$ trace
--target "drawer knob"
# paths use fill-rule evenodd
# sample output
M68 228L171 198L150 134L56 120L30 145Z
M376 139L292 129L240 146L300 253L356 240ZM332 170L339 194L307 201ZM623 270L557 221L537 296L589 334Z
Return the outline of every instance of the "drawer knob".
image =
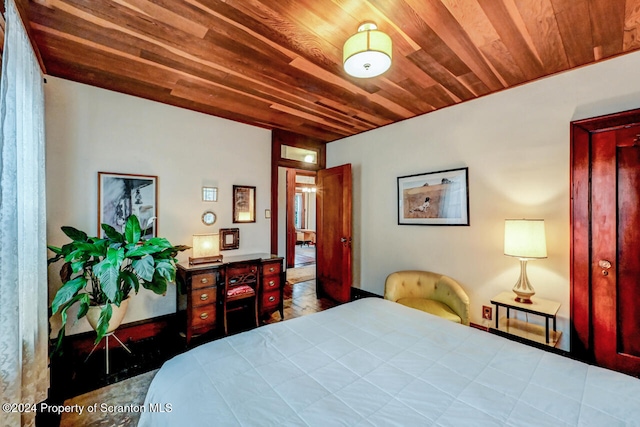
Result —
M203 278L199 281L203 284L209 283L208 282L208 278Z
M272 280L270 280L268 285L271 287L273 287L275 284L276 283Z
M204 312L205 313L200 314L200 318L204 320L208 318L208 313Z
M270 268L269 269L270 272L272 272L276 270L272 267Z
M251 270L251 273L255 273L256 271L255 267L254 269L253 267Z
M208 298L208 294L205 293L201 295L200 298L201 301L206 301Z
M275 297L273 296L271 296L268 298L269 302L273 302L275 301Z

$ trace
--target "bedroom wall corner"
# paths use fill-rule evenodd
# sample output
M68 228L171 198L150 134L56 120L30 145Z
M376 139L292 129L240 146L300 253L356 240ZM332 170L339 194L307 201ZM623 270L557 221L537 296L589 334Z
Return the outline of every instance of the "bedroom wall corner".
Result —
M225 251L226 256L270 251L270 220L265 218L263 212L270 207L270 169L271 131L90 86L48 76L45 88L46 104L47 172L47 243L58 246L67 242L59 228L65 224L97 234L97 171L151 175L158 176L158 230L160 236L168 238L172 243L191 245L192 234L213 233L220 228L239 227L241 239L240 250ZM176 312L176 291L173 285L164 298L145 290L131 300L125 323L156 317ZM256 186L256 223L232 224L232 188L234 184ZM218 202L201 202L201 189L204 185L218 187ZM51 300L59 286L58 265L49 268L49 291ZM210 208L218 215L216 223L209 227L200 222L202 213ZM75 334L89 330L88 322L70 322L66 333ZM184 261L191 253L187 250L178 256ZM70 320L76 315L70 311ZM53 335L59 327L53 326Z
M640 52L626 55L564 73L328 144L327 149L327 168L350 162L358 173L354 175L354 249L354 277L360 277L355 286L377 294L383 294L385 277L392 272L407 269L422 269L446 274L458 280L466 289L471 300L471 322L488 325L488 321L482 319L482 306L498 293L512 288L519 275L518 260L503 255L504 220L508 218L545 218L549 258L530 262L528 267L529 277L539 297L561 302L557 327L564 332L559 348L569 350L570 200L570 138L569 125L571 121L640 107L640 82L634 76L640 65ZM397 225L397 177L469 166L470 200L470 227ZM530 315L529 320L537 323L543 321Z

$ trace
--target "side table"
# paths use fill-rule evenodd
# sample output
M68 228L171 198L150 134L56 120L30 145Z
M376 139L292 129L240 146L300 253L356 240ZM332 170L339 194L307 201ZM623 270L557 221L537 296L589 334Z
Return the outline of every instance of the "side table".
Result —
M535 297L532 298L533 303L529 304L521 303L515 301L515 295L511 292L503 292L491 299L491 303L495 305L496 310L495 317L496 321L494 329L510 335L514 335L524 339L555 347L559 340L562 332L556 330L556 316L561 304L558 302ZM545 327L516 319L510 319L510 310L515 310L540 316L545 317ZM506 307L506 318L501 320L499 314L500 307ZM550 330L550 320L552 320L554 330Z

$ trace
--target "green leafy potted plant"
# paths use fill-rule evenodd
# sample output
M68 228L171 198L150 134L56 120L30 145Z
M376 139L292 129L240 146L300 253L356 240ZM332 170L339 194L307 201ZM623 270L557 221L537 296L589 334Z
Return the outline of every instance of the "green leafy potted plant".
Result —
M125 225L124 233L120 233L108 224L100 225L106 237L89 237L86 233L69 226L62 226L62 230L72 241L60 248L52 246L47 246L56 255L48 260L49 264L65 259L60 271L62 286L57 291L51 306L53 314L61 312L62 324L54 351L59 351L64 336L67 318L67 310L76 303L80 304L77 319L85 317L91 306L100 306L100 312L97 322L91 322L97 334L96 345L111 330L118 326L109 325L115 307L125 306L132 290L137 293L141 285L157 294L165 294L169 283L174 282L176 273L175 258L177 252L190 248L186 246L173 246L167 239L156 237L146 240L142 239L143 231L136 215L130 215Z

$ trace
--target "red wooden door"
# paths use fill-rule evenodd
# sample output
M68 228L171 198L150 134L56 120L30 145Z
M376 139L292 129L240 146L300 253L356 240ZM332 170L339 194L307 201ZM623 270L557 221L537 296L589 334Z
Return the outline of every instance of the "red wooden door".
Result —
M599 365L634 375L640 375L640 278L640 124L637 116L627 117L632 123L622 126L615 120L604 121L592 128L574 130L573 207L573 234L572 315L574 323L574 341Z
M640 310L638 306L640 298L640 210L638 197L640 188L640 148L636 145L640 135L640 125L597 133L592 136L592 186L591 190L592 226L592 290L593 308L592 317L595 361L600 365L627 372L640 374Z
M352 280L352 252L351 248L352 230L352 191L351 164L318 171L317 192L317 290L318 296L326 296L338 302L349 302Z
M287 169L286 174L286 268L295 268L295 251L296 237L294 203L296 182L295 178L297 172L293 169Z

